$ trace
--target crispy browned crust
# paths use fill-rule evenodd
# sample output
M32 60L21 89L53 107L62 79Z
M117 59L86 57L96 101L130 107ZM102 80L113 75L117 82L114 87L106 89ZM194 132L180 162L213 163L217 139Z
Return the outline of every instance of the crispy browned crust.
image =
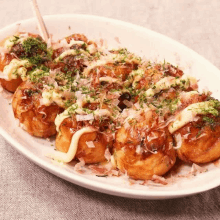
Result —
M200 118L200 120L199 121L190 123L178 130L175 134L180 134L182 139L182 143L181 148L177 150L178 157L182 160L186 162L201 163L205 163L213 161L220 157L220 118L218 117L216 118L215 119L215 124L211 126L209 125L204 125ZM210 118L212 117L211 115ZM183 137L185 136L186 138Z
M14 93L18 87L23 81L19 76L17 79L8 80L2 79L0 79L0 82L3 88L8 91ZM5 66L9 64L10 63L12 59L16 58L16 55L14 54L7 53L2 60L1 54L0 56L0 71L3 71ZM42 38L39 35L28 33L28 36L35 38ZM0 46L3 46L5 41L9 38L7 38L0 42ZM22 33L21 31L20 33Z
M87 163L96 163L101 162L106 160L105 156L104 156L107 144L107 143L102 134L98 132L90 132L92 133L87 133L82 135L79 140L76 156L77 159L82 159ZM71 118L67 118L62 122L60 126L60 130L56 138L56 146L57 150L67 153L74 133L78 130L76 120L75 120ZM93 141L95 148L88 148L87 144L85 143L89 141Z
M12 105L14 113L15 118L19 119L20 123L22 123L26 131L30 134L34 136L46 138L52 136L56 134L56 128L54 122L57 115L62 112L62 108L61 108L55 104L48 106L41 106L40 101L41 95L36 93L36 88L34 88L33 84L27 81L21 84L16 91L13 96ZM30 96L30 90L32 94Z
M171 168L175 163L176 159L176 155L175 151L172 146L173 139L171 135L167 134L163 135L163 138L158 132L158 138L149 143L145 145L145 149L148 148L152 151L151 146L155 147L156 151L155 153L149 152L151 151L140 153L136 152L136 148L138 144L137 135L136 138L131 139L129 131L124 129L123 127L117 131L116 136L115 149L114 154L117 166L118 169L125 173L129 176L134 179L139 179L143 180L147 179L151 179L153 175L157 175L161 176L171 169ZM128 143L132 141L132 145Z
M1 86L8 91L14 93L20 84L23 82L21 78L19 77L20 78L10 80L8 81L4 79L0 79Z

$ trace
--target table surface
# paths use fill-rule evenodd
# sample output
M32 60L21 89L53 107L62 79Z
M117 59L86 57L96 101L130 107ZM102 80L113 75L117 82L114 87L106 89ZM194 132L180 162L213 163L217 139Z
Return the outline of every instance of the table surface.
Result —
M85 219L175 219L219 219L220 209L220 187L214 189L200 194L184 198L170 200L156 201L137 200L117 197L103 194L86 189L65 181L49 173L31 162L12 148L0 135L0 219L74 219L78 218ZM43 15L50 14L80 13L85 14L90 14L114 18L143 26L168 36L178 41L191 48L209 60L220 69L220 46L219 42L220 36L220 0L180 0L176 1L172 0L104 0L80 0L46 0L38 0L39 6ZM0 0L0 28L22 19L33 17L30 4L28 0Z

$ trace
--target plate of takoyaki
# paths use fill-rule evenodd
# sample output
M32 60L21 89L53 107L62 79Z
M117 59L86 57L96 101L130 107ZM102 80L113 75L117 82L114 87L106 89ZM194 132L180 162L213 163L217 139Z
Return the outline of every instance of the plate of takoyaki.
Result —
M218 86L220 81L220 71L209 62L188 48L162 35L141 27L112 19L86 15L58 15L44 17L51 37L46 43L38 33L34 19L22 21L0 30L1 45L0 54L1 109L0 132L18 151L37 164L52 173L75 184L104 193L126 197L150 199L161 199L185 196L208 190L220 185L220 171L218 167L220 155L220 107Z

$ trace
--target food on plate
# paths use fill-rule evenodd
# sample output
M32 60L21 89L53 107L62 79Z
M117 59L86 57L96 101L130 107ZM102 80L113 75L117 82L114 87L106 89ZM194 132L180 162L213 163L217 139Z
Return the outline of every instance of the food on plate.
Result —
M54 123L55 117L56 119L57 114L61 113L63 109L55 103L51 103L50 105L45 105L41 103L42 96L40 92L40 88L35 85L29 81L25 81L20 84L15 93L12 100L12 104L14 115L19 121L25 131L34 136L46 138L56 134L56 127Z
M177 149L177 154L180 159L186 162L201 163L205 163L216 160L220 157L220 131L219 102L216 100L207 101L193 104L191 104L180 113L176 116L177 118L170 127L171 131L179 142L181 142L179 149ZM183 114L187 114L187 119L183 124L182 123L180 129L178 125L180 117L184 118Z
M19 121L21 126L30 134L37 137L47 138L52 136L56 137L55 143L56 149L49 157L60 162L68 163L73 160L79 161L80 165L96 167L105 176L109 174L119 176L124 174L135 180L156 180L165 174L174 166L177 158L187 163L207 163L220 158L220 145L219 141L220 133L220 102L212 97L210 92L199 92L197 80L192 75L187 75L179 68L167 62L153 62L142 58L124 48L107 50L99 41L92 41L82 34L73 34L56 42L51 41L45 42L37 35L29 33L19 33L6 39L1 49L0 78L2 87L9 91L14 92L12 103L14 115Z
M122 172L126 172L129 176L135 179L151 179L155 175L160 176L164 174L175 164L176 158L176 153L173 147L173 139L167 130L163 128L159 129L158 118L157 114L153 111L146 108L142 113L138 112L139 116L129 125L124 124L116 133L114 154L117 166ZM133 110L137 112L137 109Z
M76 74L78 71L82 72L85 67L86 67L90 60L92 60L95 58L93 55L97 50L97 46L95 42L89 41L88 40L86 36L81 34L74 34L72 35L67 37L59 41L55 44L53 46L53 56L52 54L53 61L48 63L48 67L50 67L50 69L57 69L59 68L63 73L72 72L72 74Z
M46 61L51 59L50 51L48 50L47 45L42 39L39 35L28 33L19 33L9 37L5 39L2 43L3 44L1 49L0 64L1 77L0 81L3 88L11 92L15 92L15 91L22 81L26 81L28 75L31 70L37 66L42 64Z
M104 135L99 131L100 129L98 126L96 130L94 127L96 122L92 125L81 122L77 122L76 118L67 118L63 120L59 128L59 132L56 138L56 148L57 150L65 153L72 152L72 147L76 148L75 153L68 157L64 157L68 159L63 159L62 154L58 153L55 158L56 159L64 160L64 162L70 162L74 157L78 159L84 160L85 163L97 163L102 162L106 160L105 155L106 146L110 145L107 141ZM78 141L76 135L83 127L86 127L87 129L80 137Z

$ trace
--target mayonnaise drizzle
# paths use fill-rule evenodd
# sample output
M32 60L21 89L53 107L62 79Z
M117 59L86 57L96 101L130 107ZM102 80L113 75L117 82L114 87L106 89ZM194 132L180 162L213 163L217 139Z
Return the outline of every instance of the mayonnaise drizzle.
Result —
M80 49L81 50L77 50L72 49L68 50L64 52L60 55L53 61L58 62L61 60L66 56L71 55L75 55L73 56L77 55L80 55L85 54L83 55L89 56L89 53L85 51Z
M54 102L59 106L63 107L64 105L63 98L62 100L62 95L58 93L53 90L49 90L51 91L45 91L42 93L42 97L41 102L42 100L42 105L48 106L52 104Z
M21 43L21 44L28 38L28 34L21 34L18 36L12 36L7 39L4 43L4 47L8 49L8 50L12 50L10 49L16 44ZM15 38L18 37L20 38Z
M83 75L86 76L88 76L89 72L93 69L97 67L106 65L108 63L116 63L114 62L125 60L123 61L130 62L135 61L135 58L125 58L125 55L115 54L110 54L106 56L102 56L101 59L98 60L91 63L90 64L86 69L84 69Z
M56 130L59 131L59 128L62 122L67 118L71 117L71 113L82 115L87 115L87 113L80 107L76 104L74 104L71 106L62 113L56 116L55 120ZM111 115L110 111L106 109L98 109L94 111L92 111L92 113L94 116L95 117L101 117L105 116L110 117ZM72 112L73 111L75 112Z
M185 88L187 88L193 85L197 84L197 80L193 77L188 75L184 75L180 78L176 79L175 77L169 76L162 79L155 84L153 88L148 89L145 93L147 97L151 97L158 93L162 90L165 90L171 88L173 86L181 86Z
M4 46L6 48L9 50L14 46L16 40L17 39L13 36L9 38L5 41Z
M188 123L193 121L195 119L196 115L200 114L204 115L205 114L209 114L209 113L217 115L219 111L214 108L215 104L215 102L213 101L206 101L204 102L195 103L190 105L182 111L175 117L175 121L168 126L170 133L173 133Z
M71 114L77 114L84 115L88 114L83 110L83 105L86 103L99 103L100 101L100 99L99 98L95 99L82 93L81 91L77 91L75 94L76 98L77 98L76 103L71 106L65 110L65 111L58 115L57 116L55 119L56 130L59 131L60 124L61 124L64 119L71 117ZM92 113L95 117L98 116L100 117L105 116L111 116L111 113L106 109L98 109L94 111L91 111Z
M71 43L67 43L66 39L61 40L59 43L58 43L54 45L53 44L53 49L57 49L62 47L67 48L69 48L73 46L74 45L80 45L87 44L83 41L76 41L73 39L69 42Z
M66 153L58 151L55 151L54 154L48 155L51 158L58 161L67 163L73 160L76 154L78 146L78 143L81 136L86 133L90 133L95 131L95 129L91 127L85 127L81 129L77 131L76 131L71 140L70 146L68 152Z
M69 110L69 108L67 109L63 112L62 113L57 115L55 119L55 123L57 132L59 131L60 124L61 124L64 119L65 121L65 119L70 117Z
M27 79L26 72L27 74L27 69L25 69L32 66L32 64L27 60L23 60L13 59L9 64L4 67L3 71L3 75L9 80L13 79L17 79L19 75L22 79L22 80L26 80Z

